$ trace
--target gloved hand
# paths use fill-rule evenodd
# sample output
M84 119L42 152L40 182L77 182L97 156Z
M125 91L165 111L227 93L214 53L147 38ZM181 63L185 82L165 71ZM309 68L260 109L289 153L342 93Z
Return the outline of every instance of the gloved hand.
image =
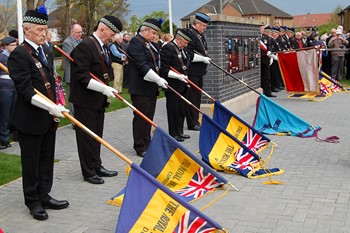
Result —
M208 57L203 56L195 53L192 61L195 62L202 62L206 64L210 64L211 59Z
M64 114L63 116L62 112L66 112L69 113L69 110L64 107L65 106L59 105L51 105L53 106L49 107L49 114L57 117L64 117Z
M273 62L273 58L270 58L269 65L270 66L271 66Z
M268 50L267 55L268 57L272 58L277 61L278 61L278 59L277 55L274 54L269 51Z
M144 75L144 80L152 82L157 83L157 85L163 88L167 89L167 86L166 86L168 83L165 79L161 78L156 72L151 69L146 73L145 77Z
M169 70L168 75L169 78L174 78L186 83L188 83L186 79L188 78L187 76L183 74L179 74L171 70Z
M31 102L31 104L40 108L48 111L50 115L52 115L58 117L64 117L62 113L63 112L69 112L69 110L65 108L65 107L61 105L57 105L48 101L37 94L36 94L32 97Z
M114 93L118 93L118 91L111 87L106 85L106 84L101 83L93 79L91 79L88 84L87 89L93 90L101 93L109 97L115 98L115 97Z

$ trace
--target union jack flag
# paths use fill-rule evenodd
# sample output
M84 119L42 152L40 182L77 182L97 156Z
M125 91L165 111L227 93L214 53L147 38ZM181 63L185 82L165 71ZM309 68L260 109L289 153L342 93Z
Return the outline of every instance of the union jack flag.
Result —
M181 196L188 197L193 196L194 200L202 196L208 192L214 189L223 185L225 184L221 182L218 182L216 177L212 174L204 170L201 166L186 187L182 189L175 191L175 193L180 195Z
M325 95L327 95L331 92L328 88L326 84L324 82L320 81L319 84L321 93Z
M194 215L191 211L187 211L181 218L177 227L173 233L208 233L215 232L216 228L213 227L208 224L208 222L203 219L199 217Z
M258 159L257 159L253 156L247 151L242 148L239 148L236 153L235 155L236 159L232 164L228 166L229 169L233 168L235 170L239 173L245 176L247 176L249 172L253 170L253 167L259 163Z
M258 152L260 149L268 144L268 140L264 139L262 136L257 133L255 133L250 129L248 129L245 137L242 142L244 144L250 149L255 152Z

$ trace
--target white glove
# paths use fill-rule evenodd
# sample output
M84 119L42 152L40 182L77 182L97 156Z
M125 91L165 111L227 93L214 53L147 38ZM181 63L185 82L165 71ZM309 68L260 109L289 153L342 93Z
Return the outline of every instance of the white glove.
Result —
M152 82L157 83L157 85L163 88L167 89L167 86L166 86L168 83L165 79L161 78L156 72L151 69L150 69L144 77L144 80Z
M202 62L206 64L210 64L211 59L209 57L205 57L201 55L199 55L195 53L193 58L192 62Z
M273 60L279 61L278 60L278 59L277 55L274 54L269 51L268 50L267 54L268 57L273 58Z
M273 58L271 57L269 62L269 66L271 66L273 62Z
M115 94L113 93L117 93L119 92L115 89L111 87L106 85L106 84L101 83L93 79L91 79L87 87L87 89L93 90L101 93L109 97L115 98Z
M64 107L64 106L51 103L38 95L39 94L35 94L32 98L31 100L31 104L40 108L48 111L50 115L52 115L58 117L64 117L62 113L63 112L69 112L69 110Z
M177 79L183 82L188 83L186 79L188 78L186 75L182 74L178 74L175 72L171 70L169 70L168 75L169 78L172 78Z

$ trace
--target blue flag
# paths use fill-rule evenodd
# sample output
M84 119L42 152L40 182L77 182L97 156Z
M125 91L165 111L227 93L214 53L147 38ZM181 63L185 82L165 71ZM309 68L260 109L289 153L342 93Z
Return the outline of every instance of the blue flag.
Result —
M116 233L139 232L172 232L176 233L195 232L226 232L221 226L182 199L141 168L133 163L131 166L132 168L130 172L125 190L125 197L120 212L116 229Z
M254 121L253 126L256 129L264 133L268 134L287 135L302 137L313 137L317 136L317 132L321 129L319 126L311 126L311 125L292 113L286 110L286 109L274 102L264 95L260 95L257 102L257 110Z
M154 134L145 156L140 166L142 168L171 190L188 202L190 202L201 197L209 192L222 187L225 184L229 182L221 176L205 163L193 154L162 129L157 127ZM109 204L120 205L123 197L124 191L122 191L108 201Z
M213 120L217 123L228 132L244 144L250 149L255 152L259 152L268 146L271 140L255 129L224 106L219 102L215 101L214 105L214 109Z
M259 156L236 138L229 133L218 124L204 114L202 118L202 124L200 132L199 146L203 161L219 171L223 171L229 173L238 173L249 178L260 178L268 176L272 174L282 174L284 171L277 168L269 169L264 168L264 164L260 160Z

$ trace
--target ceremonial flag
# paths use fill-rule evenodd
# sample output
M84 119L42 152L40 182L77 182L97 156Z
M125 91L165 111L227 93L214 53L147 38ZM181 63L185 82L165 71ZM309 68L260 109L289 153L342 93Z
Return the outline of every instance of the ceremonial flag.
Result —
M260 159L258 155L242 143L209 117L205 113L202 117L202 123L200 133L199 146L203 161L210 165L216 170L231 173L238 173L249 178L260 178L273 175L274 174L282 174L284 171L277 168L271 169L265 169L264 164L260 163Z
M313 94L318 95L320 91L319 92L318 79L318 69L316 49L311 49L309 50L291 51L280 53L278 53L278 60L281 73L285 86L286 91L289 92L305 94Z
M213 120L226 130L232 135L248 147L248 148L257 153L265 148L269 146L270 139L265 136L254 128L225 107L219 102L215 101L214 105L214 109Z
M317 133L321 128L318 126L312 126L297 116L271 100L267 97L261 94L257 101L257 109L254 121L252 126L263 133L270 134L287 135L303 137L316 137Z
M321 93L326 94L324 95L331 94L334 92L341 92L343 89L344 88L339 85L338 85L336 80L333 78L329 77L329 79L321 74L323 73L321 71L319 78L319 82Z
M131 166L132 168L130 172L125 190L125 195L122 207L120 212L116 229L116 233L139 232L158 232L187 233L194 233L226 232L221 226L182 199L141 168L133 163Z
M190 202L201 197L209 192L221 187L228 182L226 179L221 176L196 156L179 143L172 137L159 127L157 127L155 131L151 142L148 148L145 156L140 166L142 168L171 190L188 202ZM120 205L123 197L124 191L122 191L108 201L109 204Z

